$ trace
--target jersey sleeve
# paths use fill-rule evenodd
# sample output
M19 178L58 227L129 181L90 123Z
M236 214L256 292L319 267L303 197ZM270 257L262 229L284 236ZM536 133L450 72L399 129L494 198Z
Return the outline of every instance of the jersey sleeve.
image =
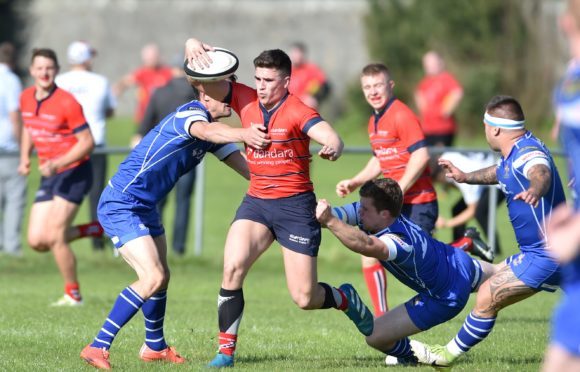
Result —
M191 125L195 125L196 122L209 122L211 120L207 111L200 103L196 102L191 102L178 108L177 112L175 112L175 120L178 122L175 125L176 130L181 133L186 135L191 138L193 138L190 133Z
M240 83L232 82L231 85L231 102L228 103L241 118L241 111L248 105L253 102L257 99L257 95L256 90L250 87Z
M300 130L304 133L308 133L309 129L315 125L323 120L317 111L309 107L302 103L301 111L300 126Z
M386 233L377 238L387 245L389 251L389 255L386 261L402 262L406 261L412 253L413 247L402 239L400 236L390 233Z
M338 207L332 208L332 214L347 224L353 226L360 226L359 212L360 204L359 202L355 202Z
M83 112L82 106L71 96L67 100L65 110L64 110L67 123L70 129L75 133L76 133L88 128L88 124Z
M225 160L225 159L233 153L237 151L239 151L239 149L237 145L232 143L229 143L225 144L214 144L208 151L210 152L217 158L221 161Z
M410 110L401 110L397 113L396 120L396 126L399 137L406 146L407 150L411 153L427 145L426 141L418 119Z
M533 166L541 164L551 168L549 156L541 147L537 146L526 146L518 149L516 157L513 162L513 167L523 174L528 180L528 172Z

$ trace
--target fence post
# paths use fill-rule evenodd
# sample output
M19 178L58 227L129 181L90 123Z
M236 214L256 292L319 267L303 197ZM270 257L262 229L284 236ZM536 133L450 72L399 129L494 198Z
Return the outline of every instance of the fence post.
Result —
M194 234L194 256L201 256L203 248L204 210L205 188L205 167L206 161L203 160L197 165L196 170L195 195L194 208L194 219L195 223Z

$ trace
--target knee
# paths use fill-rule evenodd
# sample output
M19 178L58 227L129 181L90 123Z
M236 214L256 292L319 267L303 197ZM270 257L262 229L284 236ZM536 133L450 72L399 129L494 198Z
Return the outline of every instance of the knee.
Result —
M49 251L51 246L49 243L49 241L40 234L29 234L28 237L27 241L29 246L35 251L40 252L47 252Z
M145 297L148 298L158 292L159 290L167 288L170 278L170 274L168 270L154 270L148 274L146 278L142 281L143 283L143 289Z
M300 292L292 293L292 298L295 304L300 308L304 310L308 310L317 309L321 307L322 306L316 306L313 300L313 297L311 292L302 291L298 291Z
M239 288L243 285L243 281L246 274L246 270L240 265L233 263L231 264L224 264L223 279L222 286L228 288Z

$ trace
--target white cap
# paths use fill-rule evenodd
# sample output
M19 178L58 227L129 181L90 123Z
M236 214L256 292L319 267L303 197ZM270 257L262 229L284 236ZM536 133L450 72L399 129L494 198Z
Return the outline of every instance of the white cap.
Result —
M82 64L90 60L96 54L94 49L87 43L82 41L75 41L69 45L67 54L68 58L70 64Z

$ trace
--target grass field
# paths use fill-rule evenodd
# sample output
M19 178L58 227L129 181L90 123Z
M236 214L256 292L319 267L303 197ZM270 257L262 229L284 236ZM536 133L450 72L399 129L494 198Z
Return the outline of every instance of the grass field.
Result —
M94 337L119 292L135 279L133 272L120 258L114 258L109 250L102 253L93 253L87 240L72 243L77 256L82 289L86 304L80 308L52 308L47 305L61 295L62 283L51 255L35 253L24 246L24 257L19 259L0 256L0 371L79 371L92 369L79 359L79 352ZM279 245L274 244L258 262L250 273L244 286L246 305L240 335L235 368L246 370L377 370L385 368L382 355L368 347L351 322L337 310L303 312L293 304L287 292ZM185 258L169 257L172 274L166 321L166 339L189 360L185 366L146 364L138 360L138 351L144 339L143 319L140 313L120 332L111 350L111 364L117 370L201 370L216 352L217 317L216 301L221 279L222 248L228 226L247 186L246 182L209 155L207 165L207 173L204 248L202 257L194 257L191 244ZM542 293L501 312L492 335L463 358L455 369L468 371L495 370L538 371L549 334L549 318L559 295ZM319 279L334 285L349 281L357 287L365 300L369 302L360 268L360 259L338 243L334 237L325 232L319 258ZM313 175L318 197L325 197L335 204L344 203L333 194L336 181L356 172L367 160L366 156L346 155L336 163L313 160ZM454 336L473 304L473 297L466 309L453 320L415 337L426 342L445 343ZM498 210L498 225L505 256L517 251L505 207ZM393 306L406 301L413 293L389 276L389 305ZM130 126L118 119L110 125L110 145L126 145ZM440 210L445 215L458 194L450 193L441 197ZM165 225L171 235L173 200L168 204ZM37 174L30 179L29 196L37 189ZM87 221L87 206L83 204L77 222ZM114 171L122 156L112 156L109 171ZM449 231L438 234L441 240L449 240ZM194 240L190 232L189 243Z

